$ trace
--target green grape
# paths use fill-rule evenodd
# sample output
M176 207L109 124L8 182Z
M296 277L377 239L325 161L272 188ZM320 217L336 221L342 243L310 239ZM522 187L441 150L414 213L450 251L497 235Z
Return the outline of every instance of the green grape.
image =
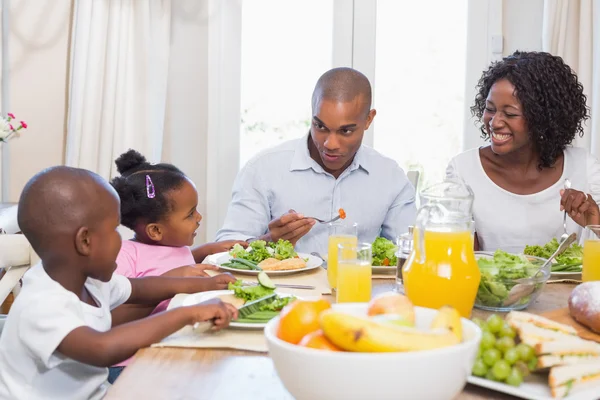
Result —
M473 375L482 377L486 375L488 371L488 367L485 364L481 359L477 359L473 367L472 372Z
M505 322L502 327L499 333L499 336L502 337L509 337L514 339L516 336L516 332L509 324Z
M537 369L537 357L533 356L528 362L527 364L530 371L533 371Z
M507 351L507 350L515 347L515 343L513 339L509 337L505 336L497 340L496 344L496 348L497 348L503 352L503 353Z
M496 314L492 314L492 315L488 317L487 322L486 320L490 332L494 333L498 333L502 329L504 322L502 318L498 315Z
M486 324L484 320L479 318L473 318L472 321L473 322L482 329L485 325Z
M519 352L519 356L521 360L527 362L535 356L534 351L532 347L524 343L521 343L516 346L517 351Z
M510 385L518 387L523 381L523 376L518 368L514 367L513 367L510 373L506 379L506 383Z
M482 355L483 350L481 348L481 346L480 346L477 351L476 355L476 359L480 359Z
M485 376L485 379L495 381L497 381L493 373L492 368L489 368Z
M499 360L493 365L492 370L495 377L498 381L502 381L504 380L510 375L511 371L511 367L507 361L505 360Z
M501 359L501 353L498 349L492 348L484 351L482 357L483 362L488 366L491 367L495 365L495 363Z
M506 360L510 365L514 365L518 360L519 362L519 354L516 348L512 347L512 348L507 349L504 354L504 360Z
M521 376L525 377L530 375L531 372L529 368L525 362L521 361L517 361L514 365L513 368L514 368L518 369L521 374Z
M490 332L486 331L484 331L482 335L482 338L480 343L480 347L483 351L484 350L490 349L494 347L496 343L496 339L494 335Z
M521 374L521 376L525 377L530 375L531 372L529 368L525 362L521 361L517 361L514 365L513 369L514 368L518 369Z

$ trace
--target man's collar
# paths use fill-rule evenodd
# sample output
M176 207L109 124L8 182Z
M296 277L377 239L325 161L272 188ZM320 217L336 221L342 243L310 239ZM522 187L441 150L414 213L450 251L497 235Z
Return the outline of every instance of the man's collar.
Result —
M290 171L298 171L310 169L312 168L315 172L322 173L326 173L322 166L311 157L308 146L308 140L310 140L310 133L302 139L298 141L298 145L295 150L292 161L290 165ZM368 161L365 152L364 145L361 145L352 162L347 169L351 172L359 168L363 169L365 172L369 173Z

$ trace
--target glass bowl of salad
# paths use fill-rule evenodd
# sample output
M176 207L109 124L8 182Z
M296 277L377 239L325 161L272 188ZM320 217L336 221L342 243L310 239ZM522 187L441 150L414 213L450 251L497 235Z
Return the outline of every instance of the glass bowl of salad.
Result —
M513 254L498 250L494 252L474 252L481 274L481 278L475 302L476 308L492 311L507 312L513 310L521 310L526 308L538 297L551 274L551 265L541 268L547 259L521 254Z

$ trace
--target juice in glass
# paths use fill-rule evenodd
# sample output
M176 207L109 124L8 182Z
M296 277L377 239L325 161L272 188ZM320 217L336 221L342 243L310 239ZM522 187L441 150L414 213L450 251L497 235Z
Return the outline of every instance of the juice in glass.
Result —
M582 235L583 247L583 258L582 279L584 282L591 281L600 281L600 226L589 225L585 228Z
M358 242L357 235L357 224L338 223L340 222L330 224L329 231L327 265L327 269L328 283L332 289L336 289L337 285L338 258L339 244L348 244L356 246Z
M368 302L371 298L371 268L372 263L371 244L365 244L358 245L354 244L342 244L339 246L338 261L336 300L338 303L347 302Z
M471 231L446 231L424 230L424 256L421 260L420 246L415 245L419 239L416 227L414 233L415 248L403 270L403 278L406 294L414 305L437 309L445 305L453 306L464 317L469 319L474 304L480 280L480 272L473 251L473 237Z

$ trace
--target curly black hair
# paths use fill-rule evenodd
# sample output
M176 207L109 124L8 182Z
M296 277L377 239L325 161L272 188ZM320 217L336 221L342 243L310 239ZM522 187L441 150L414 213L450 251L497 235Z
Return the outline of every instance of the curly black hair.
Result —
M484 72L477 85L478 92L471 110L472 114L481 124L482 139L489 139L483 121L487 97L493 84L499 80L506 79L515 87L515 94L522 106L529 133L540 156L539 168L552 167L567 145L572 143L576 134L583 135L583 122L589 118L589 109L586 105L586 97L583 92L583 87L575 73L560 57L544 52L517 52L494 63Z
M112 179L110 183L114 187L120 198L121 204L121 224L133 230L140 223L148 224L161 221L172 208L171 202L168 193L181 187L186 179L186 175L174 165L166 163L154 164L148 163L145 157L135 150L131 149L118 157L115 162L118 172L122 175ZM147 176L151 183L152 187L147 187ZM151 192L155 192L152 198Z

